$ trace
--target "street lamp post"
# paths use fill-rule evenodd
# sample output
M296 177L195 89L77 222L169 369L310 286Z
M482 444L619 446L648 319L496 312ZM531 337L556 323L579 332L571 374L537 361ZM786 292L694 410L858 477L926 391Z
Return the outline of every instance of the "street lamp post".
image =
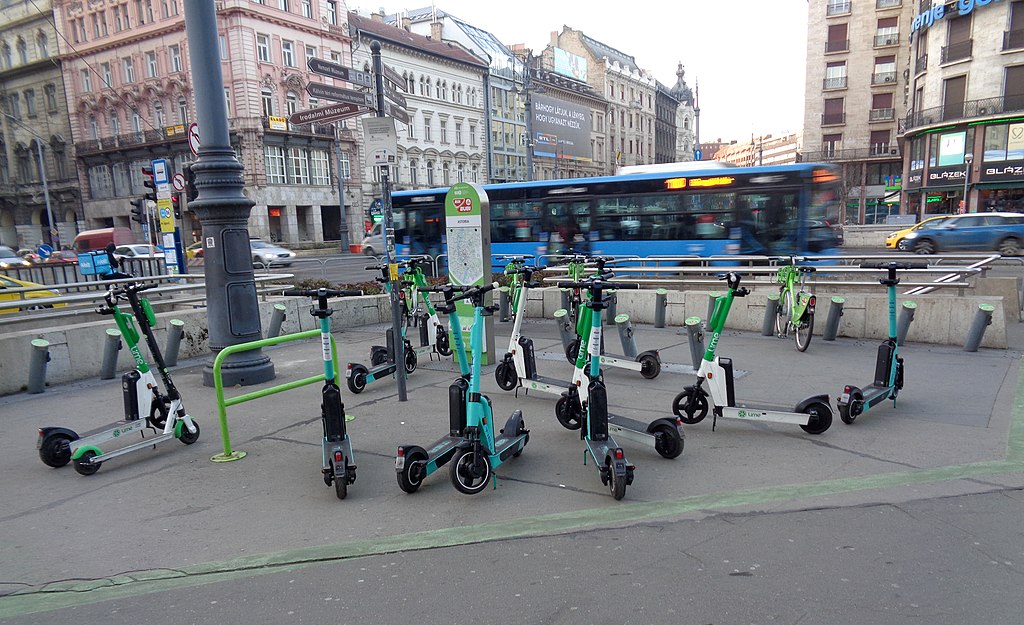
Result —
M4 116L18 125L31 134L37 139L36 144L39 169L43 187L43 192L48 221L49 221L51 242L55 249L60 249L59 234L53 215L48 188L48 178L45 166L45 161L43 155L43 143L44 139L29 127L24 124L17 118L5 112Z
M532 150L534 141L532 120L533 116L532 107L532 91L530 62L532 55L532 51L527 50L524 62L523 81L524 102L526 118L525 122L527 135L525 148L526 152L527 181L533 181L534 177L533 170L533 154Z
M971 164L973 160L973 154L968 153L964 155L965 165L965 175L963 201L963 213L968 213L969 211L968 201L969 183L971 168Z

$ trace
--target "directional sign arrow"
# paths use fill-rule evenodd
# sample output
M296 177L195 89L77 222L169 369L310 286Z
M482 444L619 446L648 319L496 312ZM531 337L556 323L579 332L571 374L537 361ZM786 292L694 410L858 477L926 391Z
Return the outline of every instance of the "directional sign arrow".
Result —
M307 60L307 65L311 72L342 80L361 86L371 88L375 85L371 74L340 65L339 64L316 58L311 58Z
M387 82L383 82L384 92L384 96L399 106L404 108L408 106L407 100L395 89Z
M393 70L389 68L386 64L382 64L382 74L384 78L390 81L399 89L406 92L406 81L403 77Z
M289 119L291 123L300 125L311 123L324 123L358 116L371 111L368 107L347 103L341 103L298 112L291 115Z
M397 105L393 105L388 102L384 102L384 112L386 116L394 117L396 119L408 125L410 124L411 119L407 111Z
M333 101L373 107L375 102L370 94L358 91L325 85L317 83L309 83L305 89L312 97L328 99Z

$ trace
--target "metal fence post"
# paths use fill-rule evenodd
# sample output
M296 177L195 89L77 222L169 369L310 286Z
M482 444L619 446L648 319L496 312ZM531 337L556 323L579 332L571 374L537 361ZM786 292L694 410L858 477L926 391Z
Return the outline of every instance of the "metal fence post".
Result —
M118 329L112 328L105 329L106 336L100 375L100 379L106 380L114 378L116 373L118 355L119 351L122 347L121 338L121 333Z
M823 340L828 341L832 341L836 339L841 317L843 316L843 311L845 300L842 296L832 296L823 336Z
M654 327L659 328L664 328L666 323L667 301L667 296L668 290L663 288L656 289L656 295L654 319Z
M970 352L975 352L978 350L987 326L991 324L991 319L994 308L991 304L979 304L978 310L973 320L963 350Z
M695 315L686 319L684 323L688 334L690 354L694 370L698 370L705 350L703 343L703 333L701 329L701 319Z
M180 349L180 345L183 334L184 321L172 318L169 322L167 340L164 352L165 365L168 367L176 367Z
M265 338L272 338L277 337L280 333L283 321L286 319L286 307L282 304L275 304L270 323L267 330L267 334Z
M772 293L767 296L765 311L761 332L761 336L774 336L775 321L778 311L779 293Z
M897 345L902 346L904 342L909 329L910 324L913 320L917 305L914 301L905 301L902 305L897 326Z
M48 348L50 344L44 339L33 339L31 342L32 350L29 369L29 377L27 389L29 393L36 394L44 392L45 388L46 367L50 359Z

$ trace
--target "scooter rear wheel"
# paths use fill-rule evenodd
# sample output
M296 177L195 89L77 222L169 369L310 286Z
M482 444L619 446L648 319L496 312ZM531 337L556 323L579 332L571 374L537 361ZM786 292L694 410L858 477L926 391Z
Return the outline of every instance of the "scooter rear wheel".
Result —
M858 389L852 389L850 392L848 402L839 404L839 412L841 420L847 424L853 424L860 412L861 406L863 399L863 393Z
M641 365L641 375L646 379L653 379L657 377L661 370L661 364L658 358L651 354L645 354L639 358L639 362Z
M516 388L518 384L518 376L512 363L506 360L498 364L495 370L495 379L498 386L505 391L510 391Z
M336 496L340 500L344 500L347 496L347 491L348 483L346 478L339 478L336 474L333 478Z
M626 491L627 480L625 475L620 476L616 474L614 460L609 456L606 460L606 465L608 473L608 486L611 494L615 500L619 500L623 499Z
M39 457L44 464L53 468L59 468L64 466L71 461L71 450L69 445L74 439L66 434L61 433L57 434L51 434L44 439L39 449Z
M361 393L366 388L366 382L367 370L362 365L356 365L352 367L350 375L347 377L346 382L349 389L352 393L357 394Z
M692 386L684 388L676 397L673 402L672 408L675 415L681 419L683 423L690 424L696 424L703 420L708 414L709 406L706 392L702 389L698 389Z
M684 441L677 428L664 424L655 427L650 433L655 436L655 449L659 455L667 459L673 459L679 456L683 451L684 445Z
M416 353L406 344L405 357L405 369L406 373L412 373L416 370L418 363Z
M405 463L401 471L396 472L398 484L401 490L406 493L415 493L421 485L424 477L424 468L428 457L425 452L418 451L414 451L406 455Z
M816 435L824 433L831 425L833 420L831 408L827 403L820 401L814 401L807 405L802 411L810 416L808 424L799 426L807 433Z
M487 457L479 454L473 448L459 451L453 459L450 474L450 479L455 488L461 493L471 495L480 493L487 487L492 475L491 465Z

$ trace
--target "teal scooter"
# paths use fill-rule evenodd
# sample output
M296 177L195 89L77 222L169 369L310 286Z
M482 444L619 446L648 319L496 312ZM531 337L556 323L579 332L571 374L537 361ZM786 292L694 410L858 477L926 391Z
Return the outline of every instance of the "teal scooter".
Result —
M463 494L476 494L482 492L492 480L496 488L495 469L511 459L520 455L530 437L520 410L514 411L496 437L494 430L493 412L489 398L481 393L481 363L483 356L483 317L492 314L498 307L484 305L484 295L497 287L497 283L472 288L457 294L446 295L446 311L452 311L455 301L470 299L474 308L474 318L471 331L470 344L472 360L465 403L465 423L460 440L451 434L439 441L428 451L416 446L399 447L396 468L399 473L399 484L407 493L414 480L417 489L423 478L441 466L437 461L442 458L451 464L450 479L456 489ZM459 332L455 332L457 352L463 349ZM451 319L451 327L460 328L457 312ZM404 485L403 478L406 466L410 466Z

